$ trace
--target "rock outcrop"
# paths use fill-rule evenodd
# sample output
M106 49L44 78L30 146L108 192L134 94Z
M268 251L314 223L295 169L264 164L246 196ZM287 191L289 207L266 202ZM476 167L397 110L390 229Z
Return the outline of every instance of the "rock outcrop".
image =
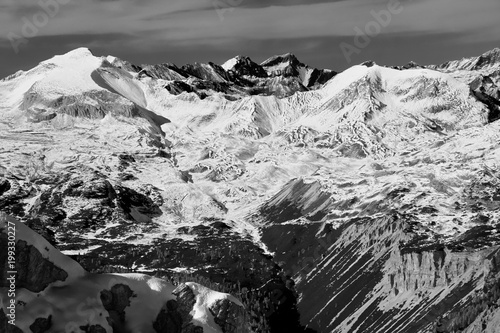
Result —
M179 306L177 300L169 300L162 309L158 315L153 325L156 333L181 333L183 329L183 317L178 310Z
M46 95L38 93L35 86L32 91L28 91L25 95L22 107L35 122L50 120L54 118L59 114L66 114L75 117L79 117L93 119L101 119L108 115L130 117L138 116L138 111L132 102L118 95L105 91L97 91L85 92L80 95L59 96L53 99L47 99ZM47 115L34 111L39 108L43 107Z
M117 284L112 286L110 290L102 290L100 293L100 299L104 308L108 311L109 317L106 318L109 324L113 329L114 332L126 332L125 326L126 322L126 314L125 309L130 306L131 298L134 297L138 297L134 293L130 288L130 287L124 284Z
M0 326L3 332L63 332L110 333L144 332L179 333L202 333L207 330L219 332L234 332L234 324L239 328L245 326L242 306L230 295L216 292L197 284L191 283L181 284L176 288L169 282L142 274L88 274L74 261L63 255L41 237L20 222L2 215L0 222L0 239L2 247L7 247L5 242L7 226L16 228L16 237L16 327L7 323L10 319L5 312L10 301L6 296L1 299ZM5 254L0 256L0 263L6 272L11 270ZM6 277L3 272L0 292L6 295L11 285L5 285ZM216 320L216 326L208 318L213 316Z
M56 266L50 261L35 247L22 240L18 240L15 247L16 261L16 287L23 288L33 292L38 292L42 291L50 284L57 281L65 281L69 274L61 268ZM8 287L7 272L13 270L8 268L8 260L7 252L0 253L0 265L3 269L1 274L2 280L0 287ZM6 234L3 232L0 236L0 247L7 248L8 242Z

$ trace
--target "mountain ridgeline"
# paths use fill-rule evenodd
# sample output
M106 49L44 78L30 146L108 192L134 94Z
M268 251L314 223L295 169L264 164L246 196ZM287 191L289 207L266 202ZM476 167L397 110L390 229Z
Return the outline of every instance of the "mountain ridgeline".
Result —
M259 64L244 55L235 57L220 65L214 63L137 65L112 56L98 56L82 47L0 80L0 245L8 246L7 226L16 227L16 327L11 325L6 272L1 281L0 330L17 332L168 333L314 333L498 333L500 326L500 117L500 48L479 56L427 66L411 62L403 66L385 67L369 61L340 72L309 67L290 53L272 57ZM8 257L0 254L0 264L7 273Z

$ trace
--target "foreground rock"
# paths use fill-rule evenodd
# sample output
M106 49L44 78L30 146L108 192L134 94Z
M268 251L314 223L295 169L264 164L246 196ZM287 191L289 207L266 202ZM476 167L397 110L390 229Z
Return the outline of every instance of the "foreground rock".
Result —
M177 332L182 333L201 332L234 332L235 328L231 325L237 324L239 332L243 332L247 324L242 320L244 311L240 302L230 295L216 292L195 283L188 283L175 288L170 282L142 274L90 274L74 261L63 255L45 240L23 224L5 215L0 216L0 245L5 249L7 245L7 231L9 226L16 228L16 306L15 327L10 326L9 298L7 297L9 286L5 274L11 270L8 266L8 258L3 252L0 256L0 265L2 269L2 281L0 285L2 296L2 308L0 314L1 332L100 332ZM216 314L211 313L213 308L217 309ZM222 308L217 304L226 304ZM233 327L232 331L226 327Z

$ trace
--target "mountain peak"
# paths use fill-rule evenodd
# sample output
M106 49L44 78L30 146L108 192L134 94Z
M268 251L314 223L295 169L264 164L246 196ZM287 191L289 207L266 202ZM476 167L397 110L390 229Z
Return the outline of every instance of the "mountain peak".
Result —
M85 47L81 47L73 50L61 55L57 55L47 60L42 62L41 64L53 64L61 66L65 66L71 64L76 64L79 66L83 66L89 62L95 62L95 60L99 58L94 55L91 50Z
M258 77L267 77L267 74L263 68L246 56L238 55L237 56L225 62L222 66L226 71L232 71L240 75L246 75Z
M366 61L360 64L362 66L368 67L372 67L378 64L374 63L376 62L372 60L367 60L369 61Z
M234 69L235 66L242 63L248 64L254 62L247 56L238 55L228 60L223 64L220 66L223 68L227 71Z
M449 61L437 66L429 66L432 68L443 70L451 71L456 70L484 70L495 69L500 68L500 48L497 47L484 53L480 56L464 58L460 60Z
M478 69L487 68L495 66L500 66L500 48L496 48L486 52L477 58L476 62L473 68L474 69Z
M290 53L285 53L285 54L273 56L261 63L261 66L266 67L270 67L275 66L279 64L287 64L295 66L301 64L302 64L294 54Z
M500 54L500 47L497 47L484 53L483 56L493 55L497 55Z
M86 47L79 47L61 55L55 56L58 57L79 57L79 56L83 57L90 56L94 56L94 55L90 49Z

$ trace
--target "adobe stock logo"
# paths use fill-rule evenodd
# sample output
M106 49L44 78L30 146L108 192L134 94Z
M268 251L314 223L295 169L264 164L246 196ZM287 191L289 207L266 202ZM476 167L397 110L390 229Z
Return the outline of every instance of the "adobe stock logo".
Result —
M23 45L28 44L30 38L36 37L39 33L41 29L49 23L50 19L54 17L59 13L61 6L66 5L73 0L39 0L37 3L40 10L30 17L25 16L21 18L22 24L21 33L20 35L13 32L8 33L7 37L10 42L13 49L17 55L20 51L20 46Z
M360 54L362 49L366 48L371 42L372 38L378 36L382 31L382 29L388 27L392 21L393 15L399 14L404 10L399 0L390 0L387 5L387 9L383 9L379 11L371 10L370 14L375 19L365 24L364 29L357 27L353 28L356 34L353 41L354 45L344 42L340 43L340 48L347 62L350 64L352 61L351 57L355 54Z
M240 6L245 0L214 0L212 3L213 7L218 15L221 22L225 20L224 16L227 11L231 12L235 10L235 8Z

